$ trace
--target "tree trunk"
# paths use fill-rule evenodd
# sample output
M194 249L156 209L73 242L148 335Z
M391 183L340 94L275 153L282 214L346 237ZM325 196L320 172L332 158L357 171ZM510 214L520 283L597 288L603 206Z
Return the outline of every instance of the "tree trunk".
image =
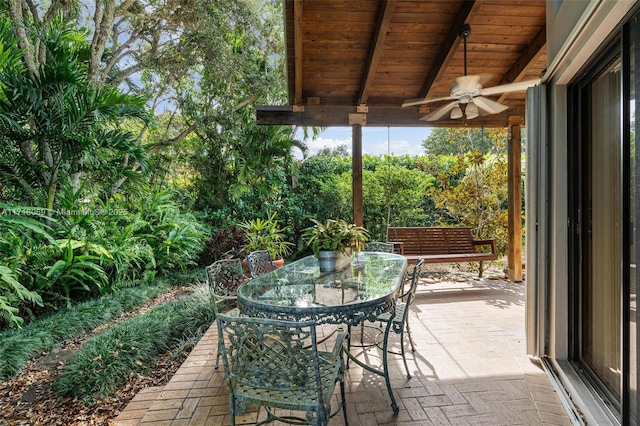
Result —
M21 0L8 0L9 12L10 17L13 22L13 26L20 41L19 45L22 50L24 63L29 73L32 77L38 75L38 65L36 60L34 47L28 37L25 25L22 24L26 21L24 20L22 7L23 5Z

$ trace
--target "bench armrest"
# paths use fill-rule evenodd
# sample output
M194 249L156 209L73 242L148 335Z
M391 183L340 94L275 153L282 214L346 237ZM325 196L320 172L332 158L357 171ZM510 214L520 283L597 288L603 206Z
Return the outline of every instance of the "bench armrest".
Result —
M487 239L485 240L473 240L473 242L474 246L489 245L491 246L491 252L492 254L496 254L496 246L495 239Z
M398 253L399 254L404 255L404 242L400 241L391 241L387 243L393 244L394 248L394 253Z

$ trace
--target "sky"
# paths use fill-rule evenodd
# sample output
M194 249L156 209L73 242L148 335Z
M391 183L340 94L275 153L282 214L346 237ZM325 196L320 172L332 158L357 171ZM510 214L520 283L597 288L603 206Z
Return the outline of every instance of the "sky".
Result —
M389 150L392 155L418 155L423 154L422 141L427 138L432 129L423 127L368 127L364 126L362 130L363 154L378 155L388 154ZM322 132L317 138L307 141L307 145L309 149L308 156L314 155L320 150L324 148L335 148L341 145L346 145L349 152L351 152L351 141L352 131L351 127L331 127ZM302 158L302 153L298 150L295 157ZM296 138L302 138L302 134L297 134Z

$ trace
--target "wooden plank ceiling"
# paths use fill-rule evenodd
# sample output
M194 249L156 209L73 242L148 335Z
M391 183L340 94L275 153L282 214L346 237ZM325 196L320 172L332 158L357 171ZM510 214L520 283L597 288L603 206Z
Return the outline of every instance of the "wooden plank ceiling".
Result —
M443 101L426 105L401 108L406 99L448 97L457 77L464 75L464 44L458 33L464 24L470 24L471 32L467 39L467 74L481 74L482 87L489 87L538 78L546 67L545 0L284 0L289 104L282 106L257 106L257 115L259 124L292 124L310 126L324 126L349 125L349 114L365 114L366 126L472 126L505 127L509 116L524 116L524 92L485 96L508 105L509 109L499 114L485 115L472 119L451 120L448 113L443 119L433 122L419 119L450 101ZM352 120L361 120L363 115L353 115Z

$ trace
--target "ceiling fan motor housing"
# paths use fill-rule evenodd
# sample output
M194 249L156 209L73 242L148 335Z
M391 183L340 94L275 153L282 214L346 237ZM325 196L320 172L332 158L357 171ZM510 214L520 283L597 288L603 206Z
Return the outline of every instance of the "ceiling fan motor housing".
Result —
M481 84L477 83L471 87L461 88L458 84L454 85L450 93L451 96L457 98L460 103L467 103L474 97L480 95L482 88Z

